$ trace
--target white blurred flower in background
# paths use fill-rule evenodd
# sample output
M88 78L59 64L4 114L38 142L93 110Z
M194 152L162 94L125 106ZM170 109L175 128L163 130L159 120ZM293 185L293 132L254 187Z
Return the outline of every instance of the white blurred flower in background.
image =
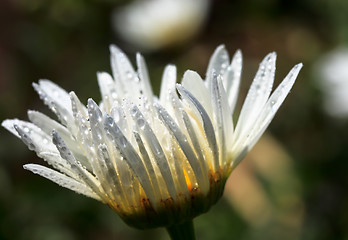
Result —
M123 8L116 10L113 16L113 23L116 31L126 42L131 44L135 47L144 51L150 51L180 44L194 37L201 29L207 17L210 3L210 0L150 0L146 1L142 0L137 0L128 5Z
M341 118L348 117L348 47L341 46L324 56L316 65L314 70L318 75L319 83L321 87L324 97L324 108L326 112L332 116Z

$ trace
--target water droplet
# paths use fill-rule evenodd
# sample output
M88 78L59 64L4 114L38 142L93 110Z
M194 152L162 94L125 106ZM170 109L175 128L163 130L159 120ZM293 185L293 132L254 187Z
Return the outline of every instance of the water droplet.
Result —
M83 135L88 135L89 134L89 130L90 129L86 128L83 133L85 134Z
M133 107L130 112L132 116L135 116L137 113L137 109L134 107Z
M125 148L127 145L127 141L125 137L123 136L121 136L119 140L121 145L121 146Z
M36 146L31 142L28 144L28 148L31 150L36 150Z
M102 116L100 115L98 115L97 120L100 124L102 121Z
M133 75L130 71L126 71L126 75L128 79L132 79L133 77Z
M141 118L139 119L138 119L136 123L137 123L138 127L141 127L139 128L143 129L145 125L145 120Z
M157 150L156 155L158 156L162 156L162 151Z
M114 122L112 118L111 117L107 117L105 120L105 124L111 127L114 125Z
M227 60L228 59L228 55L225 53L221 55L221 59L223 60Z

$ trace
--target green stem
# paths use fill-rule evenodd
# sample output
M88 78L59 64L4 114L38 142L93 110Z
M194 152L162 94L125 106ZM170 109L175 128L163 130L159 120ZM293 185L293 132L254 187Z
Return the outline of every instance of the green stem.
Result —
M192 220L176 225L173 225L169 227L166 228L166 229L170 236L172 240L195 240L195 236L193 222Z

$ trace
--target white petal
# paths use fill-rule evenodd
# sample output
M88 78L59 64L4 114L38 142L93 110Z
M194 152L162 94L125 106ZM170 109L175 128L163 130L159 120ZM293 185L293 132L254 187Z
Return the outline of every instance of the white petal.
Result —
M90 98L88 101L88 107L90 128L93 142L89 147L95 149L92 154L96 153L96 159L91 160L92 162L94 171L104 190L109 196L110 199L114 199L119 204L123 204L129 207L134 204L134 188L131 187L134 185L133 175L126 161L120 160L122 157L114 141L109 140L105 131L102 113L97 104ZM132 194L128 193L129 190Z
M206 74L206 86L209 87L213 76L213 72L214 72L218 75L223 75L225 72L229 64L229 56L227 50L226 50L224 45L221 45L217 47L212 56L210 59Z
M100 158L101 156L99 155L100 147L101 145L105 145L106 136L104 135L103 118L102 114L98 106L92 99L88 99L88 112L90 128L89 130L91 137L91 141L90 145L86 146L89 152L89 158L93 168L93 172L96 176L105 192L108 194L110 199L113 199L113 192L108 181L106 181L105 176L104 170L108 165L103 163L104 158ZM111 165L115 165L112 162Z
M251 148L257 141L261 136L272 120L274 116L283 102L290 91L303 65L300 63L295 66L288 74L281 83L276 89L268 100L266 104L261 111L261 113L256 122L253 128L250 132L250 135L245 145L247 145Z
M204 194L209 190L209 180L207 174L203 170L204 168L199 161L196 156L188 142L188 141L185 135L183 134L178 126L163 107L158 104L157 103L156 107L159 114L160 118L174 138L175 138L185 155L190 164L195 175L199 186Z
M66 160L69 162L72 168L76 173L76 174L80 176L81 181L82 181L92 189L99 197L103 199L104 202L106 202L104 195L99 186L100 185L98 180L89 172L77 161L72 153L68 148L63 140L56 131L52 133L53 137L53 142L56 146L62 158Z
M134 105L131 110L131 114L137 126L137 129L141 135L144 139L151 150L152 154L164 180L169 194L173 199L177 199L177 191L176 191L172 173L168 161L159 141L153 131L149 124L146 120L143 115L138 108Z
M130 168L138 179L146 194L150 200L155 201L153 188L152 187L151 181L147 173L146 168L144 164L138 154L119 128L116 123L112 122L113 121L111 117L106 117L104 121L104 127L108 134L107 136L111 138L118 148L117 148L120 152L124 159L128 164Z
M144 91L143 87L144 85L140 83L139 75L135 72L133 67L125 53L115 46L110 46L112 63L112 68L114 76L117 86L122 92L120 96L129 98L133 103L139 103L139 97L143 95Z
M237 50L232 60L231 64L227 69L224 75L223 74L224 87L225 87L229 105L232 113L234 112L235 107L238 97L239 88L240 84L242 68L242 55L240 50Z
M60 171L62 173L78 181L79 181L80 178L79 177L74 170L72 170L71 166L66 160L61 157L58 151L56 153L50 152L41 152L38 156L43 159L51 166L55 169Z
M208 96L209 96L209 92L202 79L198 73L194 71L188 70L184 73L184 74L182 82L182 86L188 90L202 105L210 117L212 117L212 107L211 102Z
M252 83L245 100L236 126L235 135L235 141L238 141L246 136L253 125L262 108L266 102L271 92L274 79L275 69L276 53L270 53L265 57L261 63L258 71Z
M48 80L39 80L39 85L41 89L42 90L56 102L59 102L64 108L69 109L71 108L70 98L67 92L56 84Z
M191 107L193 109L195 108L198 112L203 122L203 126L205 134L209 144L209 146L213 154L214 158L213 162L214 166L214 170L217 171L219 168L219 151L217 145L215 133L212 122L211 121L207 113L203 107L197 99L187 90L182 86L179 84L177 84L177 89L181 96Z
M141 155L147 171L150 177L152 184L154 190L155 198L160 199L156 196L161 194L161 189L159 185L155 171L148 153L144 144L139 133L134 131L133 133L135 138ZM157 206L157 204L155 204L154 207L155 209Z
M65 175L51 169L40 165L34 164L27 164L22 167L27 170L46 178L59 185L66 188L76 192L95 199L101 201L100 197L91 190L88 186L69 177Z
M112 105L113 101L117 101L119 97L117 93L116 86L116 85L112 77L108 73L104 72L99 72L98 74L97 72L97 77L100 90L104 106L104 111L110 112Z
M208 168L207 164L208 164L202 154L203 151L198 139L196 131L193 126L191 120L188 115L184 109L182 109L182 116L185 126L185 127L187 130L188 135L187 135L190 139L192 143L194 149L197 155L201 165L202 169L204 172L208 172L209 171Z
M14 127L14 125L19 125L15 123L20 122L20 120L16 119L7 119L5 120L1 123L1 125L14 135L19 138L20 138L19 134L17 132Z
M34 151L38 153L43 152L57 152L57 151L54 145L52 144L50 136L48 135L35 125L31 123L23 121L17 119L9 120L10 119L3 121L2 125L12 133L18 137L20 137L23 141L29 148L29 149Z
M32 122L48 135L50 136L52 132L52 130L54 130L59 133L59 134L64 140L68 146L70 150L74 153L75 157L79 159L79 161L84 162L82 163L88 162L86 158L71 134L67 128L52 119L45 115L39 112L35 111L28 111L28 116L31 122Z
M213 114L215 121L215 126L216 136L218 137L219 145L218 143L219 148L220 158L220 166L226 166L226 151L231 151L232 145L232 140L231 136L233 133L232 118L232 114L228 104L226 93L221 80L221 76L216 77L212 79L211 94L211 100L213 104Z
M64 125L69 127L73 122L71 105L70 98L67 92L55 84L50 81L46 80L39 80L39 84L33 83L33 87L38 93L40 97L44 102L45 104L49 106L52 111L56 114L59 119Z
M152 104L153 102L153 93L149 76L147 69L146 63L144 58L141 54L137 53L136 58L138 69L138 74L142 85L143 93L146 97L148 101Z
M104 188L108 194L110 199L114 199L117 203L118 204L122 206L123 205L129 207L130 203L127 198L126 189L123 187L122 182L116 169L117 169L115 165L113 164L114 160L111 156L107 146L105 145L107 144L100 144L98 147L98 156L102 170L104 174L102 179L99 179L103 181L107 184L107 188L105 185Z
M175 85L177 80L177 76L176 67L173 65L167 65L163 73L162 80L161 84L160 95L159 94L161 104L165 106L168 106L170 101L169 100L169 92L174 89L175 89Z
M31 123L15 119L13 120L5 120L2 125L15 135L21 139L27 145L29 149L35 151L38 156L46 161L50 165L56 169L74 178L78 178L76 174L72 172L70 165L63 159L59 155L59 153L54 145L51 140L51 137L36 126Z
M126 86L127 82L125 82L125 71L129 71L131 75L134 71L126 55L119 48L114 45L110 45L110 56L112 73L117 86L117 93L120 98L123 98L126 94L127 93Z

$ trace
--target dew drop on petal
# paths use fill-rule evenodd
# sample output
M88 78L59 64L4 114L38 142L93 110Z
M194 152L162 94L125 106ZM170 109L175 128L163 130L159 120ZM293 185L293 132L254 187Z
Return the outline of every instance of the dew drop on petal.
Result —
M137 120L137 124L139 128L143 129L145 125L145 120L141 118Z
M30 150L36 150L36 147L32 142L28 144L29 151Z
M125 148L127 145L127 141L125 137L123 136L121 136L119 140L121 145L121 146Z
M135 107L133 107L130 112L132 116L135 116L137 113L137 111Z

